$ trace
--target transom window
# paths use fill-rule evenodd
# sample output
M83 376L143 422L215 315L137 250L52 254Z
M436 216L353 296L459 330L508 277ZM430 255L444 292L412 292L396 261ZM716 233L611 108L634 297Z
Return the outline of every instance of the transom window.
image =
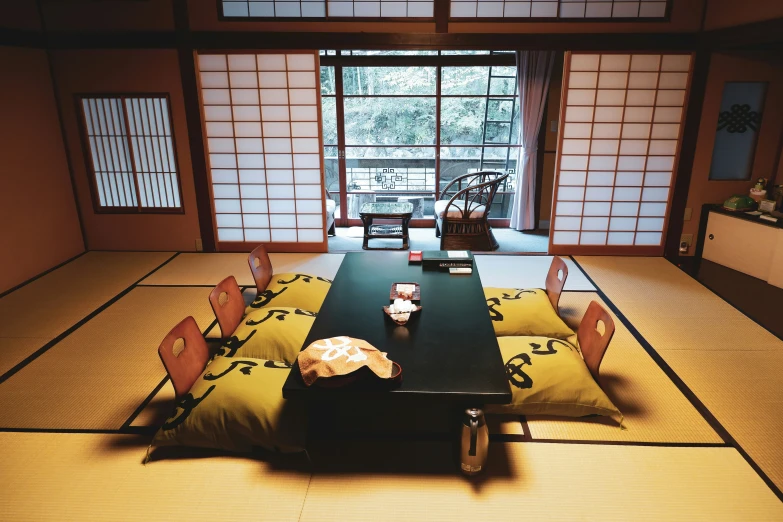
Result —
M472 18L509 20L519 19L549 21L555 19L656 19L665 20L668 12L668 0L449 0L449 19L464 21ZM434 17L434 0L221 0L222 18L227 19L263 19L268 18L307 19L339 19L352 18L375 19L398 19L432 21Z
M665 18L667 13L667 0L530 0L526 1L512 0L451 0L450 17L454 19L477 18L496 18L559 19L602 19Z
M354 51L352 55L332 56L327 53L322 57L321 78L323 127L327 188L341 209L339 218L356 221L362 204L369 201L411 201L414 205L414 218L432 218L434 201L445 186L457 176L479 170L510 171L511 175L496 197L491 217L505 219L510 216L519 146L518 141L519 113L517 99L516 67L513 54L505 53L455 56L441 55L420 55L407 58L365 54Z
M95 211L116 212L161 212L182 211L180 188L168 97L164 95L119 96L115 95L91 95L79 97L83 135L90 174Z

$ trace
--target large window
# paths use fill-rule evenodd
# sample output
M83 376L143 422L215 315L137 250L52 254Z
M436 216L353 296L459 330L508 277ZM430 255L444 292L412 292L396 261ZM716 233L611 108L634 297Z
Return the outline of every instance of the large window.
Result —
M83 137L90 167L95 211L114 212L153 212L182 211L181 198L168 98L164 95L124 96L101 95L80 96Z
M491 217L505 219L510 215L518 153L518 128L519 114L516 93L516 71L513 54L472 53L458 57L434 51L405 58L396 53L370 56L354 51L351 58L336 55L331 65L321 66L321 80L327 189L341 207L339 218L351 220L358 219L361 205L369 201L408 201L414 204L414 219L432 218L434 201L445 186L457 176L479 170L511 171L512 175L496 197ZM329 64L331 58L327 54L322 60Z

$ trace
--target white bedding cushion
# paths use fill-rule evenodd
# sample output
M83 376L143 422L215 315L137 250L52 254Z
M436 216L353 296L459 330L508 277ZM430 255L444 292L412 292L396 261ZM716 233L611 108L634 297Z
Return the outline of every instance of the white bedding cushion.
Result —
M447 217L452 218L463 218L463 214L462 212L465 207L466 202L463 200L455 200L449 207ZM486 209L484 205L481 205L473 201L469 206L470 212L469 218L479 218L484 215ZM434 211L438 218L442 218L448 204L450 200L437 200L434 205Z

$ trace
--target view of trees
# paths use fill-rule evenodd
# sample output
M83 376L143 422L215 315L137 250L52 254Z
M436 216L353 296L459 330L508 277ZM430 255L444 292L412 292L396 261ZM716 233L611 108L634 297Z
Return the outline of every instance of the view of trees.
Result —
M349 190L406 193L436 192L435 160L436 150L440 152L440 188L456 176L478 169L515 169L518 152L518 131L519 117L514 66L378 66L356 67L345 66L340 69L342 74L346 167L346 180ZM343 184L338 180L336 96L335 66L323 66L321 72L322 110L327 185L335 198ZM506 217L512 194L498 194L496 217ZM400 178L393 188L385 188L389 168ZM353 54L387 54L391 51L352 51ZM423 202L428 213L432 197L427 196ZM512 177L503 192L514 191ZM440 74L440 108L438 112L438 80ZM422 51L417 53L437 53L437 51ZM440 125L439 143L436 129Z
M404 147L414 145L436 145L436 95L437 67L346 67L342 69L345 118L345 137L347 146L367 146L352 153L380 153L387 157L434 157L434 151ZM515 109L515 68L507 66L441 67L440 145L516 144L517 140L519 113ZM321 67L321 76L325 144L337 144L337 132L335 98L328 96L335 94L334 67ZM401 146L390 151L371 147L379 145L396 145ZM473 150L447 149L461 158L460 152L472 154Z

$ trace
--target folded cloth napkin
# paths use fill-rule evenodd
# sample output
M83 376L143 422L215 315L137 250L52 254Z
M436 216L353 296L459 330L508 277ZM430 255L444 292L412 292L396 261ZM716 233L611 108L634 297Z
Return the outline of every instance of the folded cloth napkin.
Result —
M348 375L363 367L368 367L374 374L383 379L389 379L396 377L394 367L400 368L386 357L386 353L379 350L363 340L344 336L315 341L298 355L297 360L304 383L308 386L312 385L318 378L325 378Z

